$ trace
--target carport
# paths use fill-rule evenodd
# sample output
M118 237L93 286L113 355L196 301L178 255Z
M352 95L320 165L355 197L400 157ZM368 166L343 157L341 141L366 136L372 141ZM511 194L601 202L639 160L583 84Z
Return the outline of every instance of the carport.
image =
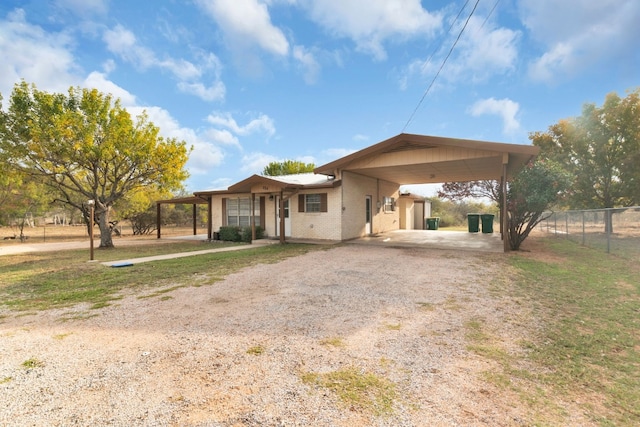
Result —
M194 237L197 233L197 205L210 203L210 199L206 199L198 196L190 196L187 197L156 201L156 228L157 238L160 239L161 235L162 222L161 217L162 205L171 204L185 204L192 205L192 213L193 233ZM210 221L208 221L208 238L211 238L212 233ZM211 208L208 204L208 211L210 214Z
M507 182L520 170L538 154L540 148L529 145L510 144L473 140L410 134L403 133L315 169L315 173L339 177L344 170L350 172L403 185L486 180L496 180L501 182L503 198L500 215L501 220L500 229L502 236L504 252L509 250L508 240L503 234L508 230L506 208Z

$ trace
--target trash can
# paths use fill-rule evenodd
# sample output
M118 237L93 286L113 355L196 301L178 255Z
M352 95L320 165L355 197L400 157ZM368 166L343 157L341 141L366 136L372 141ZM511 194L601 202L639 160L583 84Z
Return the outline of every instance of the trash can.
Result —
M494 215L492 214L482 214L481 216L482 228L482 233L493 233L493 227Z
M471 214L467 214L468 224L468 231L471 233L476 233L480 230L479 229L480 214L479 214L469 213Z
M427 226L427 230L437 230L439 226L439 217L428 217L426 221Z

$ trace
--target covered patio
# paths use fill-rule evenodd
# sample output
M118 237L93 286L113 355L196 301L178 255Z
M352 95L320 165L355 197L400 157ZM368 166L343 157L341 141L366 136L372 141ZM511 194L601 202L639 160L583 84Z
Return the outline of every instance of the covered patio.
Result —
M344 171L404 185L485 180L495 180L501 183L503 199L501 205L499 231L501 235L507 230L506 197L507 182L529 162L537 156L540 148L529 145L512 144L402 133L386 140L322 166L315 169L315 173L338 176ZM509 251L508 239L503 238L503 251Z

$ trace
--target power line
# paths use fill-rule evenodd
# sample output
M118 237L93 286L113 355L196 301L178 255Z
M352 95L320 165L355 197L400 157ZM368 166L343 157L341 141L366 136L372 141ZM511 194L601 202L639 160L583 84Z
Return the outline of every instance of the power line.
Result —
M469 21L473 15L478 5L480 0L477 0L471 12L467 18L464 25L461 30L456 39L442 63L437 72L412 113L410 117L403 128L401 133L404 133L406 129L409 125L413 119L419 108L435 82L447 61L456 46L468 24Z

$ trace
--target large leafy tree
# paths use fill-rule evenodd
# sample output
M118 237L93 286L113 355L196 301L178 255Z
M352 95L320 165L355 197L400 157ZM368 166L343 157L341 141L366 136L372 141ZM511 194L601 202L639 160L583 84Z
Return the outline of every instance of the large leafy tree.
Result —
M545 212L558 203L570 184L569 174L559 165L553 162L539 159L527 165L507 184L507 221L509 245L512 250L518 250L535 226L545 219ZM483 181L459 182L445 183L438 193L438 197L454 200L461 200L471 197L483 197L494 201L502 212L502 190L499 182L491 180Z
M281 162L272 162L267 165L263 170L262 174L266 176L277 176L294 174L312 172L315 168L315 164L311 163L305 163L300 161L290 160L286 160Z
M10 168L7 162L0 160L0 225L8 225L12 227L18 227L20 240L24 240L27 236L24 231L30 217L43 213L48 205L48 200L44 186L39 182L24 174Z
M509 182L507 191L508 233L509 242L511 250L518 250L521 244L535 227L547 217L548 210L556 204L569 187L571 181L568 173L560 165L541 159L529 164L516 175L513 180Z
M159 135L159 129L143 115L133 119L117 100L94 89L70 88L67 94L48 93L22 81L13 88L7 111L3 111L0 130L0 149L14 168L38 179L49 188L54 198L87 213L87 200L95 200L95 218L100 230L100 247L113 247L110 213L114 205L132 192L150 186L166 189L179 189L183 180L188 176L185 167L189 152L185 142L171 138L165 139Z
M604 105L584 104L581 116L562 120L550 126L547 131L530 133L531 142L541 148L540 156L557 162L574 177L568 193L567 203L573 208L608 208L640 204L640 114L640 88L621 99L616 93L607 94Z

